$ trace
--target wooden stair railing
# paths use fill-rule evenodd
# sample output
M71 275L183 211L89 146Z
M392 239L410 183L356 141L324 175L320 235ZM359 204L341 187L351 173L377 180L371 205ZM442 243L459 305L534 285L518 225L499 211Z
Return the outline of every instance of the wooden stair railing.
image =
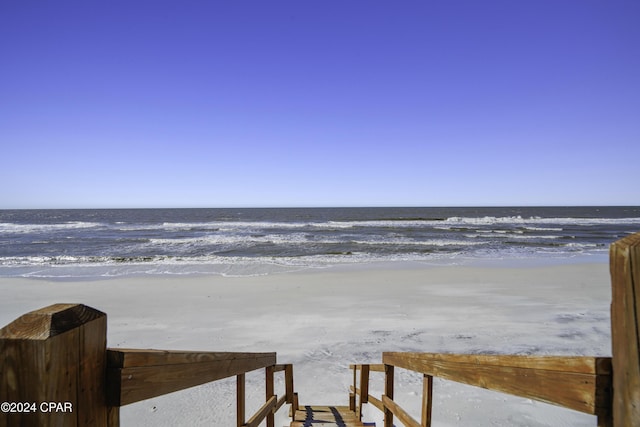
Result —
M76 304L55 304L26 314L0 330L0 397L3 402L32 402L38 405L42 402L68 403L72 409L68 411L44 411L37 407L31 412L0 411L0 426L120 426L119 408L128 404L229 377L237 376L237 427L255 427L266 419L268 427L274 426L274 413L285 403L294 403L292 365L276 365L276 353L197 352L106 348L106 314L87 306ZM249 420L245 421L244 388L245 373L265 368L266 402ZM274 376L276 372L285 372L285 391L281 398L277 398L274 389Z
M349 405L361 415L362 403L371 403L385 413L385 427L392 427L394 416L407 427L430 427L434 376L538 400L595 415L599 427L627 427L640 426L640 233L635 233L613 243L610 248L610 265L612 296L611 311L612 357L513 356L509 355L464 355L421 353L383 353L383 364L369 365L350 365L354 372ZM412 370L423 374L423 397L420 423L414 419L393 400L395 367ZM372 370L385 372L385 392L380 400L368 394L369 374ZM360 371L360 385L358 388L356 371Z
M434 376L441 378L557 405L598 416L598 426L611 426L611 358L548 356L475 355L424 353L402 353L384 352L382 365L351 365L352 370L360 372L360 388L352 387L353 393L352 402L358 401L356 411L361 414L362 403L371 403L385 414L385 427L392 426L394 416L407 427L427 427L431 425L431 413ZM423 374L423 394L420 423L413 418L393 400L394 388L394 368L402 368ZM368 394L368 376L370 371L385 372L385 391L380 400Z

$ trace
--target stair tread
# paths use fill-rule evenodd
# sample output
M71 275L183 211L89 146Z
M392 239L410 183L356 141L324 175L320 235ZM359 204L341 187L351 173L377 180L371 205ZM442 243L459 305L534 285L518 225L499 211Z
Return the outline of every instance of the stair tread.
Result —
M319 406L312 405L299 407L295 413L292 421L289 427L306 427L311 420L314 426L325 427L360 427L364 425L353 411L350 410L348 406Z

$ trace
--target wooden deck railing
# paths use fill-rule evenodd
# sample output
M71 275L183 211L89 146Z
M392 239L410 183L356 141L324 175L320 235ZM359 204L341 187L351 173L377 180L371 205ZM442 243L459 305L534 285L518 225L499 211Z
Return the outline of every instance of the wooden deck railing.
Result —
M359 389L352 385L354 408L360 414L363 403L371 403L385 413L385 426L392 426L394 416L407 427L427 427L431 425L431 414L434 376L441 378L557 405L598 416L598 426L611 426L611 358L548 356L474 355L423 353L383 353L383 364L371 365L350 365L354 372L359 371ZM423 375L423 393L420 423L393 400L394 390L394 368L408 369ZM369 371L385 372L385 392L379 400L368 393Z
M2 377L0 384L0 401L22 403L19 412L0 411L0 426L119 426L119 408L128 404L229 377L237 376L237 427L255 427L265 419L268 427L274 427L274 413L285 403L295 403L292 365L276 365L276 353L193 352L127 349L106 349L106 315L98 310L79 304L56 304L24 315L0 330L0 370ZM265 368L266 402L247 422L245 413L245 373ZM275 372L285 372L285 390L279 400L274 389L274 376ZM46 402L69 403L68 411L44 411L38 406ZM37 405L27 412L23 411L25 403Z
M392 427L394 416L407 427L427 427L431 425L433 376L553 404L595 415L599 427L623 427L640 426L640 232L612 243L610 250L610 266L612 293L611 316L612 342L612 357L521 356L505 355L470 355L384 352L381 364L350 365L353 375L350 397L351 409L361 416L363 404L370 403L385 413L384 427ZM394 401L394 370L396 366L423 374L423 391L420 423ZM369 394L369 372L385 372L385 391L380 399Z

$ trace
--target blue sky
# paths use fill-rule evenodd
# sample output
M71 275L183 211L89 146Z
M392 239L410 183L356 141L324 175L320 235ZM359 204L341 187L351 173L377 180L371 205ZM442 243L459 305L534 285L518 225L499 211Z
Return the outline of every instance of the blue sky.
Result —
M4 0L0 5L0 154L0 208L327 206L598 205L640 205L640 25L640 1L573 0L499 1L313 1L58 1Z

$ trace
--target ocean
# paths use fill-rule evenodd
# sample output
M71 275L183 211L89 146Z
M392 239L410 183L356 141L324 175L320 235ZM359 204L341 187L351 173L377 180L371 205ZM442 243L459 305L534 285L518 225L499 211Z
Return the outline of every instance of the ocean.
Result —
M377 208L271 208L34 210L0 210L0 277L24 277L70 279L101 278L134 275L164 275L219 274L233 276L256 275L348 264L405 261L439 264L461 264L485 261L559 260L563 262L600 262L606 260L609 245L615 240L640 230L640 207L511 207Z

